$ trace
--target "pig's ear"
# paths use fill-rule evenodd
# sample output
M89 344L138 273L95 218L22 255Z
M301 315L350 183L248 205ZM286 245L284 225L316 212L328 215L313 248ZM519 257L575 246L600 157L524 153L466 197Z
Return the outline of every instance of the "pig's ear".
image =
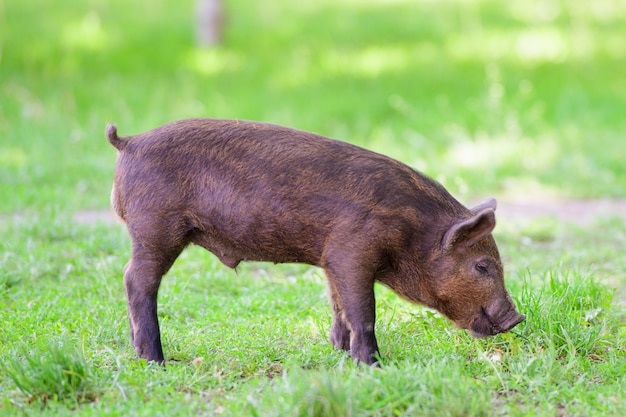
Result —
M474 244L491 233L496 225L494 208L490 207L485 207L475 213L473 209L471 210L474 215L453 225L445 234L443 240L443 247L445 251L460 246L470 246Z
M494 210L495 211L497 207L497 203L496 199L492 198L490 198L470 209L470 210L473 214L477 214L478 213L482 210L486 208L490 208Z

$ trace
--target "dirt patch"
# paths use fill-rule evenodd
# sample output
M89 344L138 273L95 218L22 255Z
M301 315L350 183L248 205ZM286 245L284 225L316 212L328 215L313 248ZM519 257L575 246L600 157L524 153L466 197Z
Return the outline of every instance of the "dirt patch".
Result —
M78 223L85 224L91 224L100 222L110 224L121 223L121 220L116 216L112 210L85 210L83 211L77 212L73 215L73 219Z
M514 201L498 201L497 218L506 221L528 221L540 218L550 218L569 223L585 226L597 220L616 217L626 220L626 200L599 199L601 200L544 200ZM86 224L101 222L111 224L121 222L111 210L88 210L75 213L73 217L76 222Z
M497 213L501 219L514 220L531 220L539 218L553 218L561 221L584 226L598 220L617 217L618 218L626 219L626 200L598 199L600 200L552 200L510 201L499 202Z

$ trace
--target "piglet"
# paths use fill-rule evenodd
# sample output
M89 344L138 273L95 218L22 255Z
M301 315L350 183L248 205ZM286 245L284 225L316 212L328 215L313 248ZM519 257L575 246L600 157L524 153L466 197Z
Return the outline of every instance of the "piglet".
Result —
M124 270L131 338L138 355L149 361L164 362L157 312L157 294L162 277L187 245L194 243L213 253L224 264L234 269L242 261L267 261L277 263L306 263L324 269L334 316L329 339L336 348L349 351L355 361L375 365L379 351L375 334L374 282L382 283L407 300L433 308L478 338L508 331L523 320L504 286L502 264L492 233L495 226L496 200L490 199L468 210L438 183L392 158L346 143L274 124L235 120L191 119L174 122L135 136L118 137L115 125L107 126L107 138L118 151L111 202L116 214L125 222L132 241L131 257Z

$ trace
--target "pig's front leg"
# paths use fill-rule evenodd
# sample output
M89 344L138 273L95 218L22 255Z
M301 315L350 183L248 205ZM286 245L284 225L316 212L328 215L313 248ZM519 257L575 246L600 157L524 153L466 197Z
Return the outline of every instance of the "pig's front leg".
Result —
M350 328L350 352L353 359L358 362L363 362L369 365L373 365L377 363L377 357L379 353L374 327L375 323L375 304L373 286L370 291L363 291L357 294L351 293L347 294L342 298L344 305L344 312L346 320Z
M332 282L329 281L329 295L333 311L333 320L329 338L332 345L336 348L341 350L350 351L350 330L345 320L340 298Z
M346 261L332 265L332 263L325 268L331 287L336 290L335 299L331 299L335 315L333 319L333 326L331 332L331 342L337 347L345 349L349 336L349 349L352 357L355 361L373 365L377 363L378 349L374 328L375 322L374 273L369 273L357 267L351 269L349 264L356 265Z

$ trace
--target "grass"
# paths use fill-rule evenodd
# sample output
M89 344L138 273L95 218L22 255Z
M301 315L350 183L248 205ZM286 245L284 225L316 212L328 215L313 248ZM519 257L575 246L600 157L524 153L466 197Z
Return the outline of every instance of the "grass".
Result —
M590 415L619 415L624 399L626 357L623 307L612 301L614 291L602 281L594 263L585 269L568 259L569 241L590 240L597 231L581 230L569 231L540 250L508 244L506 236L498 235L505 259L532 258L532 269L511 269L508 286L527 319L511 333L478 341L453 327L438 314L404 302L383 287L377 287L379 340L384 364L382 371L354 366L347 356L332 349L326 339L331 319L320 271L304 266L272 266L246 263L237 274L218 265L214 257L198 248L190 248L175 265L162 286L160 315L168 364L165 370L137 360L127 339L127 322L120 275L128 245L123 228L104 225L76 225L65 219L40 220L47 233L23 218L3 227L2 233L16 238L3 245L2 271L11 271L11 280L2 282L1 336L3 412L28 412L55 415L70 413L85 415L196 415L222 412L226 415L508 415ZM610 242L586 248L579 259L611 262L622 249ZM562 261L554 266L552 258L539 255L547 249ZM532 224L517 231L523 237L534 229ZM623 265L616 265L620 282L624 282ZM626 238L626 224L616 230Z
M585 229L540 218L530 223L499 223L496 236L505 262L508 288L527 319L511 333L476 341L433 311L406 303L383 287L377 287L377 330L384 368L378 370L355 366L345 354L333 350L327 340L331 317L322 272L303 265L245 264L236 273L221 266L213 255L192 247L181 256L161 286L159 315L168 365L165 369L137 360L130 345L121 272L130 247L122 225L76 223L71 215L81 210L107 208L115 154L102 135L106 121L116 122L121 135L139 132L178 118L204 116L263 120L314 131L389 154L442 181L463 202L483 197L566 198L626 197L626 166L623 162L626 96L623 37L626 9L619 1L394 1L228 2L229 18L223 46L202 50L193 45L193 0L172 4L158 0L147 6L119 0L0 2L0 252L0 415L186 416L207 415L309 416L472 415L621 415L626 399L626 259L626 224L623 219L601 219Z
M49 401L60 401L71 400L77 403L93 401L99 396L94 386L94 369L88 364L82 354L58 341L54 341L49 347L34 352L26 346L22 347L20 355L25 360L9 360L4 365L4 369L7 375L15 384L20 391L33 401L41 401L45 403Z

